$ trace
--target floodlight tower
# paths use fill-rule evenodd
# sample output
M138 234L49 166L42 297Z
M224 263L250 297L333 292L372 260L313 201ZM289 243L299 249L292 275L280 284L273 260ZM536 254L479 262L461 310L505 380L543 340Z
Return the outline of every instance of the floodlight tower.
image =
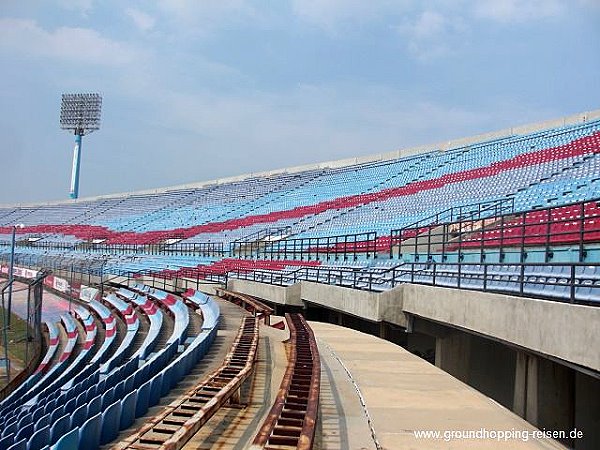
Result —
M78 198L80 161L82 137L83 136L99 129L102 103L102 98L100 94L90 93L83 94L63 94L62 99L60 117L60 123L61 129L66 130L73 131L75 138L75 145L73 155L73 159L70 194L70 198L74 199Z

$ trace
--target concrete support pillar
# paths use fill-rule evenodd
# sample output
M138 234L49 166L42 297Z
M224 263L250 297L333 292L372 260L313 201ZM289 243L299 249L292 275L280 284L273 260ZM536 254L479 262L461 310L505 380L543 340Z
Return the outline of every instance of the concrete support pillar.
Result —
M539 361L538 357L531 355L527 355L527 364L526 387L525 415L525 419L532 424L536 426L538 425L538 384L539 378L538 373Z
M523 418L525 417L526 406L527 382L527 355L523 352L519 351L516 355L515 382L514 385L513 412Z
M577 450L600 449L600 379L594 378L584 374L575 373L575 417L574 428L583 432L583 438L574 441L574 448Z
M436 338L435 361L435 365L460 380L467 383L469 378L470 358L471 348L470 335L460 332L455 332L443 338Z
M519 351L516 356L515 378L513 404L513 412L514 412L534 425L538 425L538 369L539 361L538 357Z
M539 371L539 397L538 426L556 430L560 429L571 430L574 424L575 394L575 373L573 369L546 359L540 359L538 371ZM575 443L571 440L566 440L561 442L570 447Z
M385 322L383 321L382 320L379 324L379 337L382 339L388 340L388 334L387 330L388 328Z
M597 448L600 441L600 418L600 381L577 372L570 368L550 360L518 351L516 360L513 411L537 427L552 430L571 430L575 428L584 432L584 438L579 440L568 437L560 442L564 445L578 449Z

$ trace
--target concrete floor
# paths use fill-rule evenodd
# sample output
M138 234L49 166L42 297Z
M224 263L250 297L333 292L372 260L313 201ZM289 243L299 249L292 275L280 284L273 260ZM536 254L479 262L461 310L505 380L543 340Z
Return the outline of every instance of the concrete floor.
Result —
M443 434L445 430L480 430L533 431L537 429L497 403L429 363L394 344L367 334L330 324L310 322L317 339L323 368L322 380L329 389L322 389L321 410L321 448L376 449L461 449L465 448L482 449L551 449L564 448L554 440L529 438L526 443L521 439L502 440L490 439L444 439ZM417 430L439 430L443 435L438 439L432 437L418 439L413 433ZM330 429L339 434L335 439L329 434Z

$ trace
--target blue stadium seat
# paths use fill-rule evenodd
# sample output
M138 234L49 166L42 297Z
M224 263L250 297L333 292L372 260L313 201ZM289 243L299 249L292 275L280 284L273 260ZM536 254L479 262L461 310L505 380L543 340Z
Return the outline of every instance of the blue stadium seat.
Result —
M89 418L80 429L78 438L79 440L79 450L95 449L99 447L101 436L103 415L99 413Z
M122 430L127 428L131 426L135 420L136 416L137 390L134 390L125 396L121 402L121 406L120 429Z
M108 407L102 414L100 438L100 444L103 445L113 440L117 437L119 431L121 411L121 403L118 399Z
M87 409L88 409L87 405L84 404L80 406L72 413L71 418L70 428L75 428L80 426L84 423L87 418Z
M69 415L64 415L53 422L51 427L50 434L50 442L56 442L69 430L70 426L70 421L71 419Z
M27 450L27 444L28 440L27 439L23 439L19 441L8 447L8 450Z
M0 450L5 450L14 443L15 437L16 437L14 433L10 433L5 435L0 439Z
M34 425L33 423L29 423L23 427L19 428L19 430L16 434L15 441L18 442L24 439L27 440L33 435L34 431Z
M158 373L158 374L154 376L151 380L151 385L149 399L149 406L153 406L159 403L161 397L162 387L162 381L163 377L162 373Z
M144 415L148 411L150 398L151 381L148 381L143 384L137 390L137 396L135 412L136 418Z
M50 426L46 425L36 431L30 439L28 443L28 450L40 450L48 444L50 439Z
M92 400L88 402L87 407L87 417L91 417L95 415L100 412L101 412L102 406L102 397L99 395L95 396Z
M59 439L55 444L51 446L51 450L73 450L78 448L79 438L79 433L77 429L76 429L69 432Z

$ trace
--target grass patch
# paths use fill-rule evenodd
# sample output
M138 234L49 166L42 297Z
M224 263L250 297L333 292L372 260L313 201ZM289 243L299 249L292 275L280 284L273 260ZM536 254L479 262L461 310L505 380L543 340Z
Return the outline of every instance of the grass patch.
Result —
M15 377L18 373L26 367L25 359L26 351L27 322L13 313L11 316L11 328L7 330L8 350L8 355L11 362L11 379ZM4 309L0 307L0 358L4 358L4 334L2 331ZM3 371L0 377L0 390L6 386L6 379ZM33 345L30 345L28 357L31 359L33 355Z

